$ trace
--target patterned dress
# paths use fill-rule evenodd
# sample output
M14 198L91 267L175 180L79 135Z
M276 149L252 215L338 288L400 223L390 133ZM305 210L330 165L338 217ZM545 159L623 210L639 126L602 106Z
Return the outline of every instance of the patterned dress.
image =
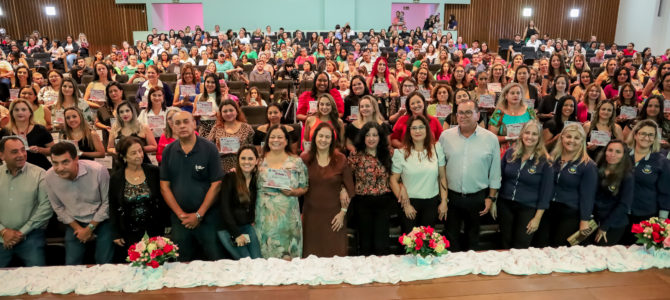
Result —
M224 127L220 126L214 126L209 133L207 139L214 142L220 152L220 138L227 138L234 137L238 138L240 147L248 145L252 145L254 133L254 130L252 126L246 123L242 123L239 128L235 133L230 133L226 132ZM237 153L227 153L225 154L221 154L221 162L224 173L227 173L236 166Z
M298 198L284 195L280 190L263 186L268 180L268 165L264 160L259 167L258 182L258 196L256 206L256 213L255 226L261 245L261 253L263 258L281 258L285 256L296 257L301 257L303 248L302 237L302 224L300 215ZM295 188L308 188L308 180L307 167L298 156L289 156L282 165L281 169L290 171L290 187Z

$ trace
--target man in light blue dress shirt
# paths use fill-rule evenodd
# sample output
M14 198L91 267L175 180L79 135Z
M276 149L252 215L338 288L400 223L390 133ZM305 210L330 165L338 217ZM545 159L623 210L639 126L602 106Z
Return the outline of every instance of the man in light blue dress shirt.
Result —
M446 225L447 238L451 241L451 251L478 250L478 245L480 229L480 218L489 212L493 203L496 199L497 191L501 185L500 150L498 139L494 134L483 128L478 126L479 112L475 103L470 99L459 104L457 110L458 126L444 131L439 139L447 161L446 167L449 193L448 211ZM461 242L460 230L464 224L465 243Z

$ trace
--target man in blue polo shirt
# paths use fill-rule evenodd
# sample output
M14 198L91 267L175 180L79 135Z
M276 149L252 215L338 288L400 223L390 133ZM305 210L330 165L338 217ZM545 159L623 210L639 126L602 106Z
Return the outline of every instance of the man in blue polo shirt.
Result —
M193 261L197 244L209 260L217 260L223 258L223 248L217 239L216 232L220 218L219 210L213 207L220 189L221 181L224 175L220 165L219 153L215 145L204 138L195 135L196 122L190 112L182 111L172 117L178 140L168 145L164 150L160 173L161 192L167 204L173 212L171 218L173 239L180 248L180 261Z

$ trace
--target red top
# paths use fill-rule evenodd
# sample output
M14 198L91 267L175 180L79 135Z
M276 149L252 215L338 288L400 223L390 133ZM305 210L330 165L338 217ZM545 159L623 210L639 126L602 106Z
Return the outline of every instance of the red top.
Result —
M298 115L302 114L303 115L307 115L309 108L309 101L317 101L312 96L310 91L304 91L299 97L297 112ZM338 113L341 115L344 113L344 102L340 93L337 89L331 89L329 92L334 99L336 104Z
M409 118L409 115L404 115L399 118L393 128L393 131L391 135L391 140L395 139L396 140L402 141L405 135L405 131L407 126L407 122ZM433 142L437 142L443 130L438 119L432 116L427 116L429 120L429 126L433 136Z

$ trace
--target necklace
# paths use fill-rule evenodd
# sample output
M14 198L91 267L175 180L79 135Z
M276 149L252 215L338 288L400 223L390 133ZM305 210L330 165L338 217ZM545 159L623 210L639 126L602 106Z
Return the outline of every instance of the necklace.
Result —
M19 135L26 135L30 127L30 123L28 123L28 124L25 129L26 130L21 131L18 126L16 128L18 136Z

